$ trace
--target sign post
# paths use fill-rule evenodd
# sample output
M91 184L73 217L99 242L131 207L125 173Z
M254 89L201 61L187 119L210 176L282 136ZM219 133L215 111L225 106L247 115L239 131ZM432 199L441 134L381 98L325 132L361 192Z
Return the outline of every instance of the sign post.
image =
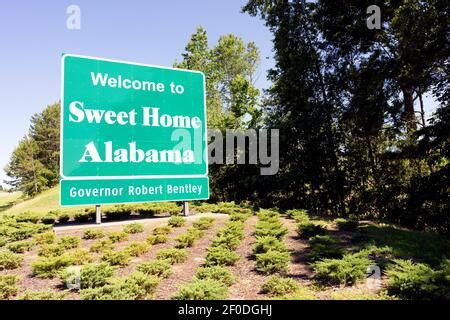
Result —
M96 205L96 224L101 224L101 207L100 205Z
M184 216L188 216L189 214L189 203L186 201L184 201L183 204L183 212Z
M100 221L100 204L108 204L159 201L185 201L209 198L209 189L207 155L207 134L204 75L200 72L66 54L62 56L61 130L60 201L62 206L96 205L97 222Z

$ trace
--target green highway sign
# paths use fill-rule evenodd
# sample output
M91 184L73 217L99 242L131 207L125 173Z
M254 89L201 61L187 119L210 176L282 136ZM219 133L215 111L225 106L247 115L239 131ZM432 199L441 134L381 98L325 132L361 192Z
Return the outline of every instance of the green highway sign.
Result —
M62 58L61 113L61 205L75 205L205 199L209 197L208 182L206 109L205 102L205 78L201 72L145 65L134 63L65 54ZM137 193L133 190L158 187L158 192ZM106 191L121 187L121 192Z

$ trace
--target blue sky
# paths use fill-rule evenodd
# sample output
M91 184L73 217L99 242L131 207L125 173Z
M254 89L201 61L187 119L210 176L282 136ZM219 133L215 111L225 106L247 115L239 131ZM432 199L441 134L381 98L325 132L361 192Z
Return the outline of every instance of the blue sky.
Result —
M199 25L205 27L209 35L210 44L214 44L220 35L232 33L241 37L247 42L254 41L261 51L261 63L256 84L259 88L266 88L270 85L266 79L267 70L273 66L271 35L261 20L240 12L245 0L210 1L192 0L147 1L141 0L115 1L98 0L92 1L77 0L67 1L31 1L15 0L1 3L0 10L0 106L2 112L0 118L0 183L6 178L3 169L19 139L28 131L30 117L35 113L39 112L47 105L59 100L60 96L60 57L62 53L71 53L166 66L171 66L178 59L191 35ZM81 10L81 30L67 30L66 25L67 15L66 10L70 4L78 5ZM437 106L430 97L425 97L428 115Z
M241 37L247 42L254 41L261 51L261 62L257 87L267 88L266 71L273 65L271 35L261 20L239 12L246 0L208 1L193 0L147 1L132 0L124 1L107 1L103 0L89 1L76 0L68 1L30 1L16 0L2 3L0 9L0 107L2 111L0 118L0 182L6 178L3 169L19 139L25 134L29 126L30 117L35 113L40 111L47 105L59 100L60 94L60 53L72 53L165 66L172 66L173 62L178 59L191 35L199 25L203 26L208 32L210 44L214 44L220 35L232 33ZM67 30L66 25L67 15L66 8L72 4L78 5L81 10L81 30Z

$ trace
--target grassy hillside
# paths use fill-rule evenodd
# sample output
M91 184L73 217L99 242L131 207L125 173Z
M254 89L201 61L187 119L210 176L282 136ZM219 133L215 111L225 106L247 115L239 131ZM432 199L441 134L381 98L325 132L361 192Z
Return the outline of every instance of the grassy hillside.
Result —
M23 195L19 192L10 193L4 192L0 192L0 212L10 209L15 204L21 201L22 200L21 196Z

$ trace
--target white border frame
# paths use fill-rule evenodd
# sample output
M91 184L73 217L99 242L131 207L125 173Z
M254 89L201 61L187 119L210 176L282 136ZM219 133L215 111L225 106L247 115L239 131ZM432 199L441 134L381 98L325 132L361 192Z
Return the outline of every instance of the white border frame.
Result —
M206 85L205 74L199 71L176 68L147 64L138 63L126 61L110 59L81 55L63 53L61 59L61 83L60 122L60 180L64 179L67 180L90 180L105 179L109 180L116 179L145 179L168 178L185 178L208 177L209 172L208 163L208 135L206 107ZM203 79L204 107L204 127L205 135L203 138L205 144L204 159L206 168L206 172L202 174L172 175L156 175L108 176L65 176L63 172L63 151L64 105L64 67L65 57L74 57L95 60L103 61L148 67L170 70L181 71L201 74Z

